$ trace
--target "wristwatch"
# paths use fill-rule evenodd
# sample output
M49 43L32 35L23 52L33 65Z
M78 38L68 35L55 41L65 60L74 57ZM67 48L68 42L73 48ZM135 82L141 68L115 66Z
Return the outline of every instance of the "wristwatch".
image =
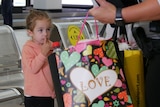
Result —
M125 24L125 23L122 17L122 13L121 12L122 8L117 8L116 13L115 24L118 26L124 26Z

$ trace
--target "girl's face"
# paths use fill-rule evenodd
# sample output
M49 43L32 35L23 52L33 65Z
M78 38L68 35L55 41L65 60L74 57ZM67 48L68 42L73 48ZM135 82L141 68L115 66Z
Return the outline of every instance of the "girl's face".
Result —
M32 38L33 42L34 42L39 45L43 45L45 39L49 39L50 37L50 32L51 28L50 23L48 20L44 19L40 20L38 20L37 19L36 24L34 28L33 31L29 30L28 29L28 33Z

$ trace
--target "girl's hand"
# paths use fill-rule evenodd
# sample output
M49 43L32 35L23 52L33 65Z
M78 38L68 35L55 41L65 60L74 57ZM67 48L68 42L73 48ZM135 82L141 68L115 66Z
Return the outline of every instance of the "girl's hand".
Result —
M41 48L41 51L43 55L47 57L49 54L50 50L52 50L51 40L50 42L48 38L45 38L44 43Z

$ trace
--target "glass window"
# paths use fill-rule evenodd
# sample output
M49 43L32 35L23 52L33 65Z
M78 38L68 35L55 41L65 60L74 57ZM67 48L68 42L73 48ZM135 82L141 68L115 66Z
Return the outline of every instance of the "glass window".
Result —
M21 7L26 6L26 0L13 0L13 3L14 7Z
M64 4L67 5L65 4L70 5L93 5L92 0L62 0L62 4Z

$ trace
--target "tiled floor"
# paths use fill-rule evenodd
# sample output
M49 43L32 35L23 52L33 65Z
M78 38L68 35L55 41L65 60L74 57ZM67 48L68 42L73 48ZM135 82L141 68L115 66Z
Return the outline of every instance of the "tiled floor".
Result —
M21 98L18 98L4 102L0 103L0 107L24 107L24 104L21 104L22 102Z

